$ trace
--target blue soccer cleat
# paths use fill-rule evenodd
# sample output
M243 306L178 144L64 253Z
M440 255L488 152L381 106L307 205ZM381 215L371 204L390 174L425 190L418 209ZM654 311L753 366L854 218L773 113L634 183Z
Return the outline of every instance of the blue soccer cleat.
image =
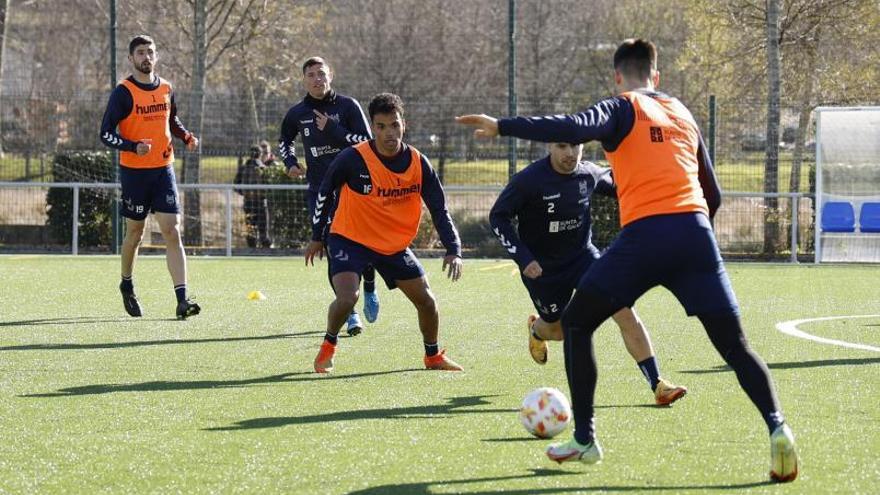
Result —
M346 330L349 336L353 337L361 333L363 328L363 325L359 316L357 312L352 312L349 317L347 321L347 325Z
M366 319L369 323L373 323L377 320L380 308L379 299L377 293L375 292L364 292L364 299L363 312Z

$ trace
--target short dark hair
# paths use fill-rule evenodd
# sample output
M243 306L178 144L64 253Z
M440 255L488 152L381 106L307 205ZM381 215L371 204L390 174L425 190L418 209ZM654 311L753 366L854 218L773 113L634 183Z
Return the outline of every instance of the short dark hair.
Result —
M259 158L261 153L261 151L260 147L256 146L251 146L249 149L250 158Z
M398 95L391 93L381 93L374 96L370 102L368 108L369 117L370 117L371 122L376 114L392 114L396 111L402 118L404 114L404 108L402 99Z
M130 42L129 45L129 54L132 55L137 47L141 45L155 45L153 38L148 35L143 34L135 36Z
M652 42L642 39L626 39L617 49L613 58L613 67L623 76L630 79L645 80L651 77L652 70L656 70L657 64L657 51L655 46Z
M328 68L330 72L332 72L332 68L329 63L327 63L322 57L314 56L307 59L302 66L302 71L304 75L306 71L309 67L316 65L324 65Z

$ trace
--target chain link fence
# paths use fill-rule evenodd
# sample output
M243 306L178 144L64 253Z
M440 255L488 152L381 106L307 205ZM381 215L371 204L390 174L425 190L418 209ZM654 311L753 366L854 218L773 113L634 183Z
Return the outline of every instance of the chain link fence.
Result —
M118 196L110 153L98 141L100 123L108 96L97 92L74 95L3 95L0 105L3 155L0 159L0 252L114 252L111 220ZM177 176L184 182L181 193L186 225L198 225L198 235L184 235L189 252L219 254L291 254L299 252L309 235L304 182L287 178L279 162L263 171L263 184L233 186L233 180L251 145L267 139L274 150L283 116L294 101L206 95L198 177L183 177L183 147L178 143ZM765 102L719 101L715 110L716 122L709 122L708 99L689 103L705 135L715 134L715 166L726 197L714 225L723 252L729 257L756 259L812 258L813 204L811 197L814 160L812 126L799 132L799 111L783 108L780 153L773 193L765 193ZM503 116L507 110L506 98L426 100L406 95L407 141L427 155L447 188L449 208L459 228L466 251L478 256L504 257L488 226L487 213L508 178L507 140L476 141L468 130L454 124L454 116L474 112ZM595 241L602 248L618 231L616 202L597 197L593 208ZM586 102L570 100L532 102L520 100L518 110L522 114L566 113L584 109ZM245 195L265 208L271 247L252 246L255 224L245 213ZM547 154L544 144L518 141L517 169ZM440 247L427 217L415 242L416 248L428 250ZM177 93L178 112L185 126L193 120L186 94ZM606 165L601 148L595 142L585 146L585 158ZM144 247L162 249L161 235L149 223ZM103 166L84 165L70 156L101 155ZM370 96L357 95L364 107ZM70 210L76 202L80 212Z

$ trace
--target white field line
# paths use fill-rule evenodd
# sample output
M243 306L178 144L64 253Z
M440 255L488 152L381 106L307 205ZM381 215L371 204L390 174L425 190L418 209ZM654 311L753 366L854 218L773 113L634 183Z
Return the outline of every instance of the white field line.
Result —
M873 346L848 342L820 337L809 334L797 328L801 324L814 322L845 319L866 318L880 318L880 315L851 315L847 316L838 316L793 320L776 323L776 329L783 333L796 337L813 341L818 343L876 352L880 352L880 348Z

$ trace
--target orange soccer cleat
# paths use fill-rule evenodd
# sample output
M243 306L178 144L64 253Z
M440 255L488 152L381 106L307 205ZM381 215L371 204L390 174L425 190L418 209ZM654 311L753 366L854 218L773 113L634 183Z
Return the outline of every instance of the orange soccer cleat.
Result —
M447 371L463 371L463 367L458 364L446 356L446 351L445 349L433 356L424 356L424 364L427 369Z
M666 380L661 378L655 389L655 401L658 406L667 406L678 400L686 395L687 391L686 387L676 385Z
M322 343L318 353L314 361L314 370L318 373L329 373L333 371L334 367L333 359L335 354L336 346L325 340Z
M535 337L532 330L533 323L538 320L538 315L532 314L527 319L528 341L528 346L531 357L538 364L543 365L547 363L548 357L548 346L546 342Z

